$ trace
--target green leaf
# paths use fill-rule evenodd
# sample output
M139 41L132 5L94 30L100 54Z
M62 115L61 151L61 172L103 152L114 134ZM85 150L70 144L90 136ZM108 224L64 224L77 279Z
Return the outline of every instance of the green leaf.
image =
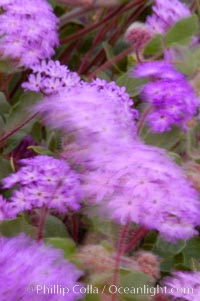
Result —
M54 248L61 249L63 251L64 255L65 258L69 258L72 254L74 254L76 250L76 246L73 240L69 238L66 238L54 237L52 238L46 238L45 241L46 244L49 245L53 246Z
M180 155L174 152L167 152L168 155L170 155L168 156L172 158L174 162L178 165L181 165L182 162L181 157Z
M144 46L143 54L146 56L151 55L155 55L157 53L162 51L163 45L163 36L159 34L155 36L146 44L145 48Z
M66 229L66 227L61 220L56 217L51 215L47 215L45 222L43 233L43 237L47 238L58 237L68 237L68 233Z
M113 48L109 43L105 42L103 42L102 45L105 51L107 58L110 59L114 57Z
M184 258L184 262L185 266L190 267L191 269L192 265L192 260L195 259L200 260L200 238L195 238L187 242L186 246L183 251Z
M131 78L130 74L129 73L125 73L116 80L116 82L120 87L124 87L126 88L126 92L132 97L138 95L140 92L140 88L145 82L146 84L146 79L138 78Z
M7 137L6 143L6 147L3 153L5 155L9 153L16 148L25 136L27 135L26 132L25 132L21 130L22 131L19 131L14 134L8 138Z
M1 138L4 134L5 121L3 117L1 115L0 118L0 136Z
M38 154L43 155L48 155L52 156L54 154L47 148L42 146L38 146L32 145L34 146L30 146L27 148L33 151Z
M31 130L30 134L34 141L39 144L40 143L41 143L43 136L43 131L42 126L39 122L35 122Z
M160 271L163 272L170 272L172 270L174 263L174 258L172 257L168 257L170 258L166 258L161 262L160 267Z
M172 255L180 253L185 247L186 245L186 241L182 240L178 241L178 242L173 244L165 241L160 238L158 238L156 244L156 249L159 250L160 250L165 253L165 251L168 255L172 254Z
M135 301L145 301L149 300L147 292L144 292L144 287L145 287L149 284L151 284L152 280L150 277L143 273L139 272L122 269L120 269L119 274L119 285L116 286L118 287L122 287L123 289L127 288L130 290L123 293L118 295L120 299L120 300Z
M188 41L190 39L189 38L198 33L199 26L198 25L198 17L195 15L190 16L192 17L184 18L179 21L171 28L167 31L165 38L165 43L166 47L170 47L173 43L182 44Z
M157 235L156 231L152 231L146 235L144 239L142 247L146 250L152 250L152 249L154 246L157 240Z
M152 133L148 128L144 127L141 133L141 135L146 144L148 144L164 148L171 151L172 150L174 151L175 149L184 137L184 133L179 129L178 128L174 128L170 131L169 131L162 133Z
M105 51L107 59L109 60L113 58L115 55L113 51L113 47L108 43L107 42L103 42L102 45ZM118 72L122 72L121 71L118 66L114 63L113 64L113 65Z
M30 106L37 102L40 98L42 96L38 93L32 92L27 92L22 95L19 100L18 103L11 107L9 114L6 119L6 131L9 132L11 131L21 124L31 116L30 110ZM36 119L32 119L31 121L26 124L23 128L23 131L29 133Z
M101 79L106 80L108 83L110 80L110 76L108 75L108 71L106 74L106 71L101 71L100 74L99 72L97 77Z
M180 241L175 244L172 244L168 242L163 241L162 239L158 238L158 239L152 251L161 258L160 270L163 272L170 272L173 267L183 263L183 259L182 256L180 261L180 255L186 245L186 242L184 241ZM179 256L179 263L177 260Z
M174 266L178 269L182 270L183 268L185 269L184 265L183 267L184 262L184 258L183 253L178 253L180 254L176 254L174 257Z
M61 146L61 139L58 133L54 132L51 132L47 140L47 146L50 151L54 152L60 150Z
M175 60L174 58L175 63L174 64L177 70L184 74L188 76L192 76L196 71L198 66L199 61L199 57L198 60L195 56L195 53L192 51L186 46L175 45L172 49L175 54Z
M22 232L28 235L32 235L34 236L36 232L36 228L35 228L28 223L25 219L24 216L20 216L15 219L3 221L4 222L0 223L0 233L5 236L14 236Z
M200 265L199 260L192 258L191 261L191 267L192 271L196 271L200 272Z
M9 103L8 103L4 94L5 93L0 92L0 115L2 115L8 112L8 111L10 107Z
M12 168L9 160L3 159L5 158L0 158L0 178L3 178L12 172Z

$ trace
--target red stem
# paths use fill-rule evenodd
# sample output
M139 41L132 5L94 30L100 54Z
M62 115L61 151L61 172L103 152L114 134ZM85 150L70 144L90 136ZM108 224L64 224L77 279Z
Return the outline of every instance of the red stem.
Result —
M82 60L82 62L79 68L78 72L79 74L83 73L84 68L92 52L102 38L108 31L112 26L112 22L109 23L109 24L102 27L99 31L94 39L94 40L91 47L85 55Z
M147 106L141 116L137 126L137 134L139 134L146 120L146 118L150 112L151 112L152 108L151 106Z
M123 226L118 243L116 255L115 261L115 265L113 279L113 285L117 286L118 282L119 270L121 259L122 253L123 255L124 247L124 243L126 236L126 235L128 231L129 223L127 223L127 224ZM111 298L111 301L115 301L116 300L116 296L114 293Z
M93 72L88 76L88 80L90 80L94 77L99 73L105 69L106 69L112 65L112 64L116 63L121 60L126 56L132 52L133 50L133 46L130 46L130 47L121 52L120 54L109 60Z
M43 231L46 217L48 210L49 209L45 206L43 206L40 211L40 217L38 227L37 241L40 241L43 237Z
M88 27L83 29L76 33L65 38L61 40L61 43L65 43L83 36L85 34L97 28L101 25L108 21L110 22L113 17L116 17L117 12L119 16L126 11L139 4L146 1L147 0L135 0L135 1L130 3L126 5L121 5L116 9L104 18L99 22L97 22L94 24Z
M0 143L4 142L5 140L14 134L19 130L24 127L24 126L38 115L38 113L36 113L32 115L22 123L14 129L7 134L6 134L0 139Z
M133 237L132 238L127 245L124 251L124 253L128 253L130 251L134 249L137 244L137 243L150 231L145 228L145 227L142 226L140 227L136 230L137 231L133 233Z
M168 298L162 295L156 295L154 298L155 301L168 301Z
M110 38L108 41L109 44L113 45L118 38L119 34L120 34L125 30L123 29L128 27L129 23L133 22L144 9L144 6L140 6L137 10L135 10L133 14L127 19L130 21L126 21L123 25L121 29L114 32L114 33ZM95 62L99 62L103 63L105 55L105 51L102 49L101 49L92 60L88 66L87 65L87 69L84 69L83 72L84 74L88 72L93 65L97 63Z
M124 5L122 5L116 9L111 13L105 17L105 18L98 22L94 23L94 24L89 26L86 28L82 29L76 33L68 36L65 38L61 40L61 42L62 44L73 40L83 36L83 35L88 33L99 27L100 25L104 24L104 23L109 21L122 9Z
M77 236L78 234L78 227L77 218L74 214L72 217L72 237L75 242L77 242L78 238Z

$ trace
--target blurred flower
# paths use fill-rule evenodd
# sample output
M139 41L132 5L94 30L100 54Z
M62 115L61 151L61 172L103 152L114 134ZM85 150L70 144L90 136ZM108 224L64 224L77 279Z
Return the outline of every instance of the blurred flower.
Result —
M175 70L170 63L163 61L156 61L154 62L149 62L140 64L136 66L132 73L132 76L136 77L149 77L151 81L143 85L141 89L141 98L150 104L151 111L147 116L147 122L153 132L162 132L170 129L174 125L180 126L186 130L188 121L196 114L199 104L199 100L196 96L192 88L181 73Z
M76 294L73 292L73 288L76 284L81 286L77 281L82 274L81 272L76 269L73 265L63 258L61 251L52 248L41 243L37 243L24 235L20 235L13 238L0 237L0 272L2 281L0 283L0 289L1 301L14 301L18 300L25 301L37 301L38 299L42 301L59 301L63 300L74 301L80 298L80 294ZM58 288L58 293L52 292L49 290L55 286ZM69 287L69 292L63 296L63 290Z
M198 301L200 297L200 289L199 291L200 285L200 272L185 272L180 271L176 272L173 272L170 277L165 277L162 282L162 286L163 285L168 287L168 294L172 299L173 300L181 300L194 301Z
M142 23L138 22L135 22L131 24L126 31L125 36L125 41L128 43L133 45L134 47L134 49L139 49L143 48L148 41L152 38L152 33L151 33L146 25Z
M114 82L108 83L102 80L97 80L90 83L85 83L81 82L81 84L72 88L66 88L61 90L58 94L46 97L34 107L33 111L41 113L44 117L44 122L54 129L62 129L66 136L65 158L75 164L79 163L90 164L90 159L93 161L94 149L97 144L101 149L104 145L113 143L119 139L121 141L128 141L136 138L136 130L134 121L137 116L137 111L131 108L133 102L123 88L118 87Z
M156 79L175 80L183 80L184 78L183 74L180 73L176 70L175 69L172 64L163 60L159 61L157 61L147 62L136 65L132 71L131 70L131 75L134 77L150 77L150 79Z
M159 258L155 255L153 253L141 250L142 251L138 251L132 258L137 264L139 267L139 271L143 272L145 274L150 276L155 279L161 278L160 277L160 262Z
M152 8L153 12L152 16L148 16L146 20L146 24L150 31L155 34L163 34L173 25L182 18L190 17L191 13L187 6L178 0L154 0L155 3Z
M113 220L120 224L131 222L141 225L149 229L156 229L166 239L172 241L189 238L196 234L195 227L199 224L200 206L197 193L191 186L181 169L160 149L144 145L137 136L134 120L137 115L135 111L131 108L132 102L123 89L118 87L113 83L108 83L101 80L97 80L90 83L83 83L70 89L65 89L54 95L45 98L33 108L44 116L44 121L53 128L62 129L66 140L63 146L63 156L74 165L80 165L80 178L85 200L87 205L98 205L97 213ZM171 77L174 70L169 70Z
M198 233L194 228L199 225L200 205L197 192L194 190L181 169L166 155L164 151L158 148L145 145L141 143L136 143L129 145L123 143L122 145L110 146L104 154L95 155L97 168L82 175L83 189L89 203L97 205L96 213L113 220L120 224L124 225L129 222L133 222L151 230L157 230L165 240L174 241L181 239L187 239Z
M108 277L110 277L110 273L114 272L115 261L112 257L110 252L106 250L103 246L99 245L85 245L80 249L78 254L77 255L78 260L81 264L81 265L92 273L104 273L104 274L108 273Z
M58 20L49 4L46 0L23 0L23 4L21 0L9 0L5 1L0 0L0 6L1 10L0 19L1 26L0 31L1 38L0 39L0 51L3 58L7 59L11 59L18 64L16 65L28 67L42 59L49 58L54 54L54 47L58 45L58 37L57 30Z
M23 83L22 86L26 91L29 90L38 92L42 92L43 94L48 95L56 93L65 87L70 87L78 85L80 82L80 78L77 73L73 72L70 71L65 65L61 65L59 61L54 61L50 60L46 62L44 59L40 64L36 64L32 66L31 65L32 73L28 76L28 81Z
M71 170L67 163L63 160L55 159L51 157L39 155L33 158L25 159L20 161L23 166L16 172L1 180L3 184L3 188L10 188L17 185L17 189L13 191L5 206L9 216L14 217L20 212L34 208L45 206L48 208L57 210L59 212L65 212L68 210L77 210L81 207L79 203L81 196L80 185L78 176L75 172Z

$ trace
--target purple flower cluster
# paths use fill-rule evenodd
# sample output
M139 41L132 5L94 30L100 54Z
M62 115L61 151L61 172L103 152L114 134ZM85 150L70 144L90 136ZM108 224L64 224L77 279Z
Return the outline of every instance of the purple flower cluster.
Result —
M22 86L26 91L29 90L38 92L42 92L43 94L48 95L56 93L64 87L69 87L74 86L79 84L80 80L80 78L77 73L73 72L70 71L65 65L61 65L59 61L55 61L49 60L47 63L44 59L41 63L31 66L32 72L28 77L28 81L23 83Z
M17 190L15 188L7 202L1 202L1 206L4 208L4 212L8 212L9 217L13 218L19 213L28 210L45 206L50 209L54 209L59 212L65 212L68 210L77 210L81 207L79 203L81 196L79 179L77 174L69 168L68 164L63 160L59 160L48 156L44 156L40 155L33 158L25 159L20 161L23 166L16 172L3 179L2 178L3 187L4 189L14 187L12 186L17 186Z
M198 301L200 297L200 273L199 271L195 272L183 272L179 271L177 272L173 272L171 276L164 278L162 284L166 286L168 289L168 294L172 299L173 300L194 301Z
M131 108L132 102L123 89L118 87L113 83L108 83L102 80L97 80L90 83L82 83L77 87L63 90L59 93L43 99L34 109L42 114L47 124L54 128L62 129L65 134L65 140L63 144L63 155L73 165L78 163L81 168L81 182L88 205L98 205L98 212L121 224L132 222L140 224L150 229L157 229L164 238L171 241L189 238L196 234L195 227L199 224L200 205L196 191L191 187L181 169L166 156L165 152L157 148L146 146L140 141L136 134L134 120L137 113ZM172 77L174 70L168 70Z
M162 132L168 130L170 130L173 125L180 126L184 129L187 128L187 123L196 112L199 105L199 101L195 95L193 90L182 74L175 70L170 63L163 61L156 61L154 62L148 62L137 65L133 72L132 76L137 77L149 77L151 81L143 86L141 92L141 96L143 100L149 103L149 110L150 112L147 117L148 124L153 132Z
M199 224L200 206L197 193L191 186L181 169L172 162L166 155L164 151L154 147L145 146L142 142L128 144L123 144L110 147L96 155L96 161L97 168L89 171L83 176L84 185L83 189L88 198L90 204L94 203L101 207L97 211L117 222L124 225L128 222L133 222L144 226L149 229L154 229L158 230L165 240L172 241L179 239L187 239L198 233L194 228Z
M82 273L78 270L73 265L63 258L61 251L38 243L23 235L12 238L8 238L0 237L0 273L1 275L0 290L1 301L14 301L18 300L25 301L37 301L38 299L41 301L59 301L64 300L73 301L77 300L81 297L80 294L72 292L75 285L82 287L82 285L77 282ZM58 288L57 293L51 293L50 289L55 286ZM62 296L62 289L69 288L69 292Z
M155 3L152 8L153 12L152 16L148 16L146 20L146 24L151 32L156 34L157 33L163 34L173 25L182 18L190 17L191 13L187 6L178 0L154 0Z
M10 59L16 62L16 65L28 67L42 59L49 58L54 54L54 47L58 45L58 37L57 30L58 20L54 14L51 7L46 0L5 0L0 0L0 11L1 9L0 20L1 25L0 32L0 51L3 58Z
M68 154L68 159L72 160L75 164L84 161L89 164L89 158L93 159L94 152L91 149L98 145L115 143L119 139L124 142L136 137L136 131L134 121L138 113L130 107L133 103L124 90L124 88L117 87L115 83L108 83L102 80L96 80L90 84L82 82L79 86L72 88L66 88L61 90L60 93L44 98L41 103L36 105L35 110L45 115L45 122L53 128L62 129L67 133L66 141L67 145L65 154Z

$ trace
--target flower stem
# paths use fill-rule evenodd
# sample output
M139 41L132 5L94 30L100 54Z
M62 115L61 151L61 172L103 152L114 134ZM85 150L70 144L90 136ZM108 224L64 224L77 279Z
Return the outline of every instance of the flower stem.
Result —
M47 215L48 209L46 206L43 206L40 211L40 217L38 227L37 241L40 241L43 237L43 232L45 221Z
M109 68L111 65L116 63L122 59L133 51L133 46L130 46L130 47L121 52L120 54L109 60L101 66L96 70L90 74L89 73L88 80L90 80L94 77L99 73L105 69Z
M22 123L19 125L14 129L7 134L6 134L0 139L0 143L4 142L5 140L14 134L19 130L22 128L33 119L39 114L37 113L36 113L32 115Z
M72 237L75 242L77 242L78 238L77 236L78 234L78 226L77 219L76 215L73 215L72 218Z
M61 43L65 43L71 41L75 39L77 39L99 27L101 25L105 23L106 22L110 22L113 17L114 19L117 15L119 16L125 12L130 10L132 8L142 3L145 3L146 0L136 0L126 5L123 4L117 7L116 9L112 10L112 12L100 21L95 23L90 26L89 26L86 28L82 29L76 33L68 36L62 39L61 42Z
M76 33L68 36L62 39L61 42L62 43L66 43L75 39L77 39L90 32L97 28L101 25L109 21L110 23L111 18L115 17L119 10L120 11L123 7L123 5L121 5L121 6L114 10L112 12L99 22L97 22L93 24L92 25L80 30Z
M145 109L141 116L139 121L137 125L137 134L141 134L140 133L146 121L146 118L150 112L152 108L149 104Z
M111 35L107 42L109 45L113 46L118 39L119 37L119 35L123 34L124 30L124 28L127 28L140 14L144 9L146 7L142 4L135 10L134 11L128 19L126 19L124 23L119 27L116 25L116 21L118 18L118 16L115 17L112 22L108 22L110 23L105 25L105 26L110 27L112 24L113 23L115 24L114 28L114 32ZM94 57L90 62L88 66L84 69L82 73L87 74L90 69L95 65L96 67L97 63L99 66L103 64L105 60L106 56L105 51L104 49L100 49Z
M154 298L155 301L168 301L168 298L162 295L156 295Z
M124 247L124 243L126 236L126 235L128 231L129 223L127 223L127 224L123 226L118 243L116 254L115 261L115 265L113 279L113 285L117 286L118 282L118 276L121 259L122 253L123 255ZM116 296L114 293L111 298L111 301L115 301L116 300Z
M130 240L125 249L124 248L124 253L130 252L129 251L134 249L134 248L137 244L137 243L150 231L145 228L145 227L142 226L140 227L136 230L136 233L135 231L131 240L130 238Z

